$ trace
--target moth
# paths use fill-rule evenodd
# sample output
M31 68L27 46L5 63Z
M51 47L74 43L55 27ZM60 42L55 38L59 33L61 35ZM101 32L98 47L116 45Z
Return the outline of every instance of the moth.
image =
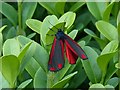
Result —
M68 60L69 64L75 64L78 58L79 57L84 60L87 59L87 56L83 50L77 43L78 42L76 42L70 37L61 30L63 29L58 29L57 33L55 35L54 39L50 53L48 64L48 68L49 70L54 72L58 71L64 67L65 60L64 57L65 57L64 53L65 53ZM54 31L51 29L50 29L50 30Z

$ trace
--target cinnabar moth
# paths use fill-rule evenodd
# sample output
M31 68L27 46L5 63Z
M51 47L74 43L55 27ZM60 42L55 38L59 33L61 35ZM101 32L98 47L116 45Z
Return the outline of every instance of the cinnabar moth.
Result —
M55 35L51 50L48 64L48 68L49 70L54 72L59 70L63 68L65 60L64 59L64 50L66 51L65 54L66 52L66 57L67 57L70 64L75 64L78 57L78 56L84 60L88 58L87 57L85 53L79 45L71 38L67 35L60 29L58 29L58 31Z

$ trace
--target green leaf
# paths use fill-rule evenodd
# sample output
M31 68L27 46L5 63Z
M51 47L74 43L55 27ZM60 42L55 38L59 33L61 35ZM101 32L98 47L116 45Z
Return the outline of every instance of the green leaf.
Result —
M16 80L18 75L19 69L19 65L20 65L19 61L17 57L13 55L6 55L8 56L4 56L0 58L0 70L5 78L9 83L12 88L14 88L16 84ZM1 65L2 65L2 66L1 67ZM13 74L13 72L14 72L14 73Z
M101 20L101 21L96 22L96 26L97 28L100 32L101 33L109 40L112 41L113 40L117 40L118 38L118 36L117 29L112 25L111 24Z
M106 83L113 86L114 88L119 84L120 80L118 77L114 77L112 78Z
M26 87L30 82L31 84L32 79L29 79L23 82L18 86L17 90L21 90Z
M56 11L60 14L64 14L64 10L65 4L67 2L56 2L55 7ZM67 0L63 0L65 1ZM61 0L59 0L59 1L60 1Z
M92 84L89 89L90 90L94 90L99 89L106 90L104 86L102 84L98 83L96 84Z
M27 38L31 38L30 39L34 37L36 34L37 33L32 33L28 35Z
M35 11L37 4L37 2L23 2L22 9L22 23L23 31L26 27L25 23L27 19L30 19L33 15Z
M119 38L118 38L120 42L120 10L117 17L117 24L118 34Z
M0 57L1 55L3 42L3 36L1 32L0 35Z
M70 36L73 40L75 38L78 32L78 30L73 30L67 35Z
M106 90L115 90L115 88L113 86L109 85L105 85Z
M27 51L32 43L30 42L24 46L19 55L18 58L20 61L21 62Z
M27 64L25 68L28 73L29 73L32 78L34 78L35 74L36 73L40 66L38 62L33 58L31 58Z
M17 11L9 4L2 2L2 6L0 8L0 12L5 16L9 19L7 20L11 20L10 21L15 27L17 24Z
M35 89L36 88L47 88L47 76L43 69L40 67L36 73L34 79L33 84Z
M110 60L112 59L116 52L111 52L113 53L109 53L101 55L97 58L97 60L98 64L103 73L103 77L106 73L107 67Z
M59 18L59 22L66 22L65 27L70 28L70 27L74 22L76 15L76 14L70 11L64 14Z
M16 36L17 36L17 29L16 31L15 27L11 27L7 33L6 37L7 39L12 38Z
M88 29L84 29L85 32L89 35L93 37L99 44L101 49L103 49L107 43L105 40L101 39L98 37L97 36L94 32Z
M86 54L87 54L88 60L82 60L82 63L86 73L89 79L92 83L96 83L100 81L101 77L101 72L96 60L98 56L98 55L93 49L88 46L87 47L86 45L84 49Z
M26 53L24 51L24 49L22 54L21 54L20 58L23 60L21 60L21 64L20 71L21 73L24 69L26 65L29 61L27 60L30 60L33 56L35 52L36 48L36 44L32 43L30 46L30 48L29 45L28 46L26 49L28 48L29 47L29 49L28 49ZM25 57L21 58L21 56L23 56L24 52L25 54L24 56Z
M67 84L69 80L76 74L77 74L77 71L73 73L66 76L60 81L56 83L51 87L54 88L63 88L66 84L66 82Z
M119 69L120 69L120 63L118 63L114 66Z
M17 40L13 39L8 39L4 42L3 49L3 56L8 55L12 55L10 54L17 56L18 56L20 52L20 48L19 43Z
M77 10L85 4L85 2L77 2L73 5L72 6L70 9L70 11L76 12Z
M27 26L37 33L40 34L40 30L42 22L35 19L27 19L26 22Z
M46 9L48 10L46 11L48 11L52 14L57 15L55 16L59 16L59 15L64 13L64 10L65 2L61 2L57 1L59 2L40 2L38 3ZM63 0L65 1L67 0Z
M42 25L41 25L40 34L41 34L41 39L43 43L46 44L46 39L45 38L46 38L46 35L49 30L49 28L53 27L58 21L57 17L55 15L47 16L43 21ZM50 24L50 23L52 23ZM51 25L52 24L52 25Z
M112 41L106 45L104 49L102 50L101 55L109 53L115 52L118 47L118 41L114 40Z
M4 77L0 71L0 90L2 90L2 88L10 88L10 86L8 82Z
M47 71L48 69L47 70L48 58L49 58L49 56L46 50L39 44L33 41L31 39L29 39L23 36L18 36L17 38L18 38L18 41L21 43L22 46L24 46L26 44L30 42L33 42L32 44L34 45L32 46L30 50L32 50L32 51L27 51L29 54L30 52L34 54L32 55L33 57L39 64L43 68L43 70ZM34 49L34 50L32 50L32 49ZM29 57L30 58L31 56ZM32 47L33 47L33 48ZM34 50L35 50L35 51ZM33 51L34 51L34 52ZM27 60L26 61L27 61Z
M103 20L108 22L109 20L111 11L114 4L114 2L111 2L106 8L103 14Z
M56 10L55 6L57 2L39 2L39 4L52 14L59 16L59 14Z
M107 2L86 2L87 6L89 10L96 19L98 20L102 19L104 11L105 11L107 4ZM85 0L87 1L89 0Z
M120 23L120 10L117 17L117 27Z
M82 64L80 60L81 59L78 59L74 69L73 71L78 71L78 73L70 80L68 88L76 88L80 86L85 80L87 77L85 72L83 68L82 69ZM72 67L73 67L73 66L72 65Z
M0 33L8 26L6 25L5 25L0 28Z
M48 68L48 65L49 55L45 49L39 44L36 43L36 49L33 56L34 58L39 64L43 70L47 72L48 70L47 66Z

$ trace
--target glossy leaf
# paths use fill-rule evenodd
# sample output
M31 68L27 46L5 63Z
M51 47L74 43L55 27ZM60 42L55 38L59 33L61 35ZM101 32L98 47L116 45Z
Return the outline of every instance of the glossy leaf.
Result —
M46 44L46 41L45 38L48 31L49 31L49 28L53 27L53 25L55 25L58 21L57 17L55 15L52 15L52 16L48 16L43 20L43 23L42 22L41 29L40 29L41 39L45 45ZM52 23L50 24L50 23ZM52 24L52 25L51 25Z
M26 87L30 82L31 84L32 79L29 79L23 82L18 86L17 90L19 90Z
M111 24L101 20L101 21L96 22L96 26L97 28L100 32L101 33L109 40L112 41L113 40L117 40L118 38L118 36L117 29L112 25Z
M26 44L22 49L18 57L18 58L20 61L21 62L26 53L29 48L31 44L31 42L27 44Z
M87 77L87 76L83 68L82 69L82 64L80 60L79 58L75 66L73 71L78 71L78 73L69 81L69 85L68 88L76 88L80 86L85 80ZM73 65L72 66L73 68Z
M65 27L69 28L74 22L76 15L76 14L70 11L66 13L61 16L58 21L61 22L66 22Z
M36 73L34 79L33 84L35 89L36 88L47 88L47 76L43 69L40 67ZM42 77L42 78L41 79L41 77Z
M24 30L26 27L25 22L26 24L26 20L31 18L33 15L35 11L37 4L37 2L23 2L22 9L22 26Z
M74 11L76 11L86 3L84 2L77 2L73 5L72 6L70 9L70 11L76 12Z
M1 72L0 73L0 89L2 90L2 88L10 88L9 82L5 79ZM2 66L1 64L0 66Z
M0 8L0 12L5 16L9 19L7 20L11 20L10 21L15 27L17 24L17 11L14 9L16 8L14 8L9 4L2 2L2 6Z
M107 67L109 62L112 58L114 56L115 52L111 52L113 53L104 54L99 56L97 59L98 64L103 73L104 76L106 73Z
M19 69L19 65L20 65L19 61L17 57L13 55L6 55L8 56L3 56L0 61L0 65L3 65L1 66L0 66L0 70L5 78L9 83L12 88L14 88L16 84L16 80L18 75ZM14 73L13 74L13 72L14 72Z
M75 38L78 32L78 30L73 30L68 34L72 39L76 39Z
M118 46L118 41L114 40L112 41L106 45L104 49L102 50L101 55L114 52L117 50Z
M107 43L105 40L101 39L98 37L97 36L94 32L88 29L84 29L85 32L89 35L93 37L99 44L102 50L104 48Z
M3 40L3 36L1 32L0 35L0 55L1 57L2 48Z
M17 56L18 56L20 52L20 48L19 43L17 40L13 39L9 39L5 41L3 47L3 53L4 57L6 55L12 55L10 54Z
M113 86L114 88L119 84L120 80L118 77L114 77L112 78L106 83Z
M113 60L112 59L109 63L109 64L107 68L106 77L105 75L104 83L107 84L108 82L117 71L118 70L115 66L115 64Z
M60 88L64 87L69 80L76 74L77 74L77 71L73 73L66 76L60 81L56 83L51 87L53 88Z
M119 69L120 69L120 63L118 63L114 66Z
M31 58L27 64L25 68L28 73L29 73L32 78L34 78L35 74L36 73L40 66L38 62L33 58Z
M99 20L102 19L104 11L105 11L107 4L107 2L88 2L86 3L89 10L95 18ZM89 0L85 0L87 1Z
M48 10L51 14L55 14L56 16L60 16L59 15L64 13L64 10L65 2L61 2L57 1L59 2L40 2L38 3L46 9L47 9L47 12Z
M5 25L0 28L0 33L8 26L6 25Z
M32 33L28 35L27 38L31 38L30 39L34 37L36 34L37 33Z
M35 19L29 19L25 21L27 22L26 23L29 28L31 28L31 29L39 34L40 34L40 30L42 22Z
M90 90L94 90L99 89L106 90L104 86L102 84L98 83L99 84L92 84L89 89Z
M82 60L82 63L86 73L89 79L92 83L96 83L100 81L101 77L101 71L98 65L96 60L98 56L98 55L93 49L88 46L85 46L84 51L85 49L86 55L87 53L88 60Z
M106 90L111 90L109 89L114 90L116 89L111 85L105 85Z
M103 20L108 22L109 20L111 11L114 4L114 2L112 2L108 5L107 6L103 14Z
M16 31L15 27L11 27L7 33L6 37L7 39L12 38L17 36L17 29Z
M48 63L48 58L49 58L49 56L47 52L41 45L35 42L33 42L33 46L31 47L31 49L29 49L29 51L27 51L27 53L30 53L30 52L33 53L33 57L39 64L42 67L43 70L47 71L47 63ZM23 36L20 36L18 37L18 40L21 43L22 46L24 46L26 44L32 41L29 39ZM30 57L27 57L30 58L31 56ZM27 58L26 61L27 61ZM32 48L33 47L33 48ZM34 50L33 49L34 49Z
M39 4L45 8L45 10L46 8L48 12L49 10L49 12L58 16L59 15L58 12L57 12L55 7L56 3L57 2L51 2L53 3L49 2L39 2Z

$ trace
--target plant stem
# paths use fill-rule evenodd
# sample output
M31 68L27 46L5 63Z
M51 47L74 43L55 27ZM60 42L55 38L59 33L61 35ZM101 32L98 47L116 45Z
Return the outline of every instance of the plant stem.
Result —
M21 34L22 34L22 18L21 20L22 14L22 0L18 0L18 35Z

